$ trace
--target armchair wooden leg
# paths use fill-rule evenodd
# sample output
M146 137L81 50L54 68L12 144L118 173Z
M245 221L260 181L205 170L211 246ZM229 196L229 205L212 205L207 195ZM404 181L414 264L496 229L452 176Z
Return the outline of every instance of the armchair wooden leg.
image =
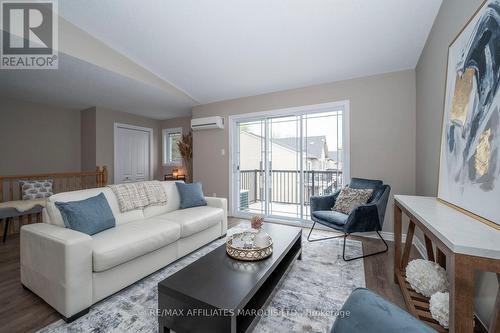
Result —
M385 246L385 249L381 251L376 252L365 255L360 256L346 259L345 254L345 249L346 241L348 234L346 234L344 235L343 254L343 260L347 262L350 261L368 257L371 256L383 253L388 251L388 245L381 235L380 235L379 231L376 231L377 234L383 242Z
M307 238L308 241L311 242L326 240L331 239L343 237L345 237L345 234L343 235L328 237L313 239L310 238L312 232L316 223L317 222L313 222L313 226L311 228Z

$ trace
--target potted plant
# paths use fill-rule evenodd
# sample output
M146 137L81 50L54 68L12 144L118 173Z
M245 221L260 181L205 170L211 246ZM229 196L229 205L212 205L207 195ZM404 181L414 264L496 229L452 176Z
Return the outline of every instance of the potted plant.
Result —
M186 134L183 134L181 140L177 142L180 154L183 160L186 176L186 182L191 183L192 181L192 169L193 147L193 138L192 131L188 131L190 132Z

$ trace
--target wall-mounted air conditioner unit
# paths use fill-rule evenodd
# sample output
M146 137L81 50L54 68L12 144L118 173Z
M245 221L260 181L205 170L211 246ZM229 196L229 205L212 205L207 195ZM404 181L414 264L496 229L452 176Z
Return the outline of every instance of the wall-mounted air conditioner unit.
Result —
M224 118L220 116L215 116L211 117L201 118L196 118L191 120L191 129L194 130L220 129L224 129Z

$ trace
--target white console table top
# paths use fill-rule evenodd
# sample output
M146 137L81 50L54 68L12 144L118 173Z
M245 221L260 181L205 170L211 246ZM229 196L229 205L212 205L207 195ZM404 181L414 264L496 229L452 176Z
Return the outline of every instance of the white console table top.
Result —
M493 228L463 213L440 202L434 197L411 196L405 195L395 195L395 199L398 203L412 214L451 250L456 253L471 255L495 259L500 259L500 231Z

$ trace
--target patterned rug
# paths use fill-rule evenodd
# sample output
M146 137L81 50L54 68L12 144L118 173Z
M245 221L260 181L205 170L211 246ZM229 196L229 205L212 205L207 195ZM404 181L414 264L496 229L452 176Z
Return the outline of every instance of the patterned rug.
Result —
M338 311L352 290L365 285L363 260L344 262L342 258L342 238L310 243L306 239L308 230L303 229L302 260L295 262L282 282L278 287L253 332L260 333L295 332L329 332ZM195 252L150 275L117 293L92 306L88 314L69 324L60 320L38 331L45 333L72 332L145 332L150 333L158 331L157 317L154 315L157 308L157 283L225 243L223 239L214 241ZM362 255L362 245L360 241L347 240L346 251L351 256ZM331 233L319 231L312 233L313 238L331 235Z

